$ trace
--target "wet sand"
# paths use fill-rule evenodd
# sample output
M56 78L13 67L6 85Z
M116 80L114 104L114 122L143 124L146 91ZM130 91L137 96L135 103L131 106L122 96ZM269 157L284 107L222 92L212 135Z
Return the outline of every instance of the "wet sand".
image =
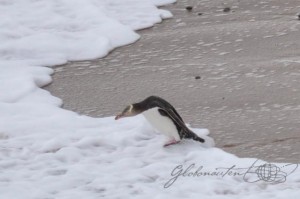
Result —
M216 146L241 157L249 157L260 158L274 162L300 162L300 21L295 16L300 10L300 3L296 0L282 1L278 0L222 1L217 0L195 1L183 1L164 7L174 13L174 18L167 20L150 29L139 31L142 37L138 42L115 50L105 58L90 61L72 62L65 65L55 67L54 82L45 88L54 95L63 99L65 109L71 110L94 117L102 117L114 115L130 103L139 101L150 95L157 95L163 97L176 107L186 122L194 127L208 128L216 142ZM188 12L185 7L189 5L193 6L192 12ZM229 13L222 10L227 7L231 7Z

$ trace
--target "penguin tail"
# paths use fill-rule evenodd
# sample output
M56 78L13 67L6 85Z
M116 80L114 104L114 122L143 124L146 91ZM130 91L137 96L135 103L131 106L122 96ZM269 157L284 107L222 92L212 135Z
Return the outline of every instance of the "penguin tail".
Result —
M205 141L204 139L197 136L196 136L192 138L193 140L198 141L202 143L206 142Z
M186 138L192 139L199 142L204 143L205 141L206 140L202 138L198 136L198 135L191 131L189 131L188 136Z

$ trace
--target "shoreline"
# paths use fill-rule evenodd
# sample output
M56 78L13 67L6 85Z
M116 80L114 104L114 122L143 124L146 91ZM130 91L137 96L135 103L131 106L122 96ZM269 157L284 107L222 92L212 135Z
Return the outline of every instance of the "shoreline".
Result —
M293 19L291 13L296 12L297 8L291 6L297 1L288 1L279 13L276 6L281 4L279 0L267 4L260 10L246 2L232 2L227 4L233 9L228 13L223 13L220 9L225 6L216 1L196 3L192 12L187 12L184 7L194 1L189 1L163 6L173 13L174 18L166 20L152 28L140 30L141 38L135 43L115 49L109 53L106 57L96 60L73 62L55 68L52 84L46 87L52 94L62 99L64 103L64 108L93 117L100 117L114 115L125 105L142 99L150 95L157 95L163 97L175 106L184 119L194 127L208 128L216 142L216 146L241 157L252 157L259 158L274 162L294 162L299 161L300 151L299 144L300 138L298 130L300 126L298 120L300 113L298 75L292 75L299 73L296 51L300 46L300 37L291 27L297 30L300 28L298 21ZM200 11L203 15L197 16Z

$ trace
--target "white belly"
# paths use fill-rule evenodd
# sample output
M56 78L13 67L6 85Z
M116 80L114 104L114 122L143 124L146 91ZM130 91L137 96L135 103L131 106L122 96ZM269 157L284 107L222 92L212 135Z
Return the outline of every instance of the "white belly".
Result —
M173 122L170 118L163 116L158 112L158 108L156 107L143 112L144 117L145 117L150 124L158 131L162 133L171 138L175 138L175 140L179 141L180 139L177 129Z

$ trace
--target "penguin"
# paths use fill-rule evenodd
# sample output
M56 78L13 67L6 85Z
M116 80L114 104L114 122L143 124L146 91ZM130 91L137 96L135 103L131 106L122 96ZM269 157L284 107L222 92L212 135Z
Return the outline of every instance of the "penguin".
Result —
M169 141L164 145L165 147L171 145L179 143L183 139L192 139L199 142L203 143L206 141L197 135L186 126L182 118L171 104L165 100L157 96L150 96L140 102L132 104L128 106L119 114L115 118L115 120L121 119L121 118L134 116L139 114L143 114L146 119L155 129L164 134L169 138Z

